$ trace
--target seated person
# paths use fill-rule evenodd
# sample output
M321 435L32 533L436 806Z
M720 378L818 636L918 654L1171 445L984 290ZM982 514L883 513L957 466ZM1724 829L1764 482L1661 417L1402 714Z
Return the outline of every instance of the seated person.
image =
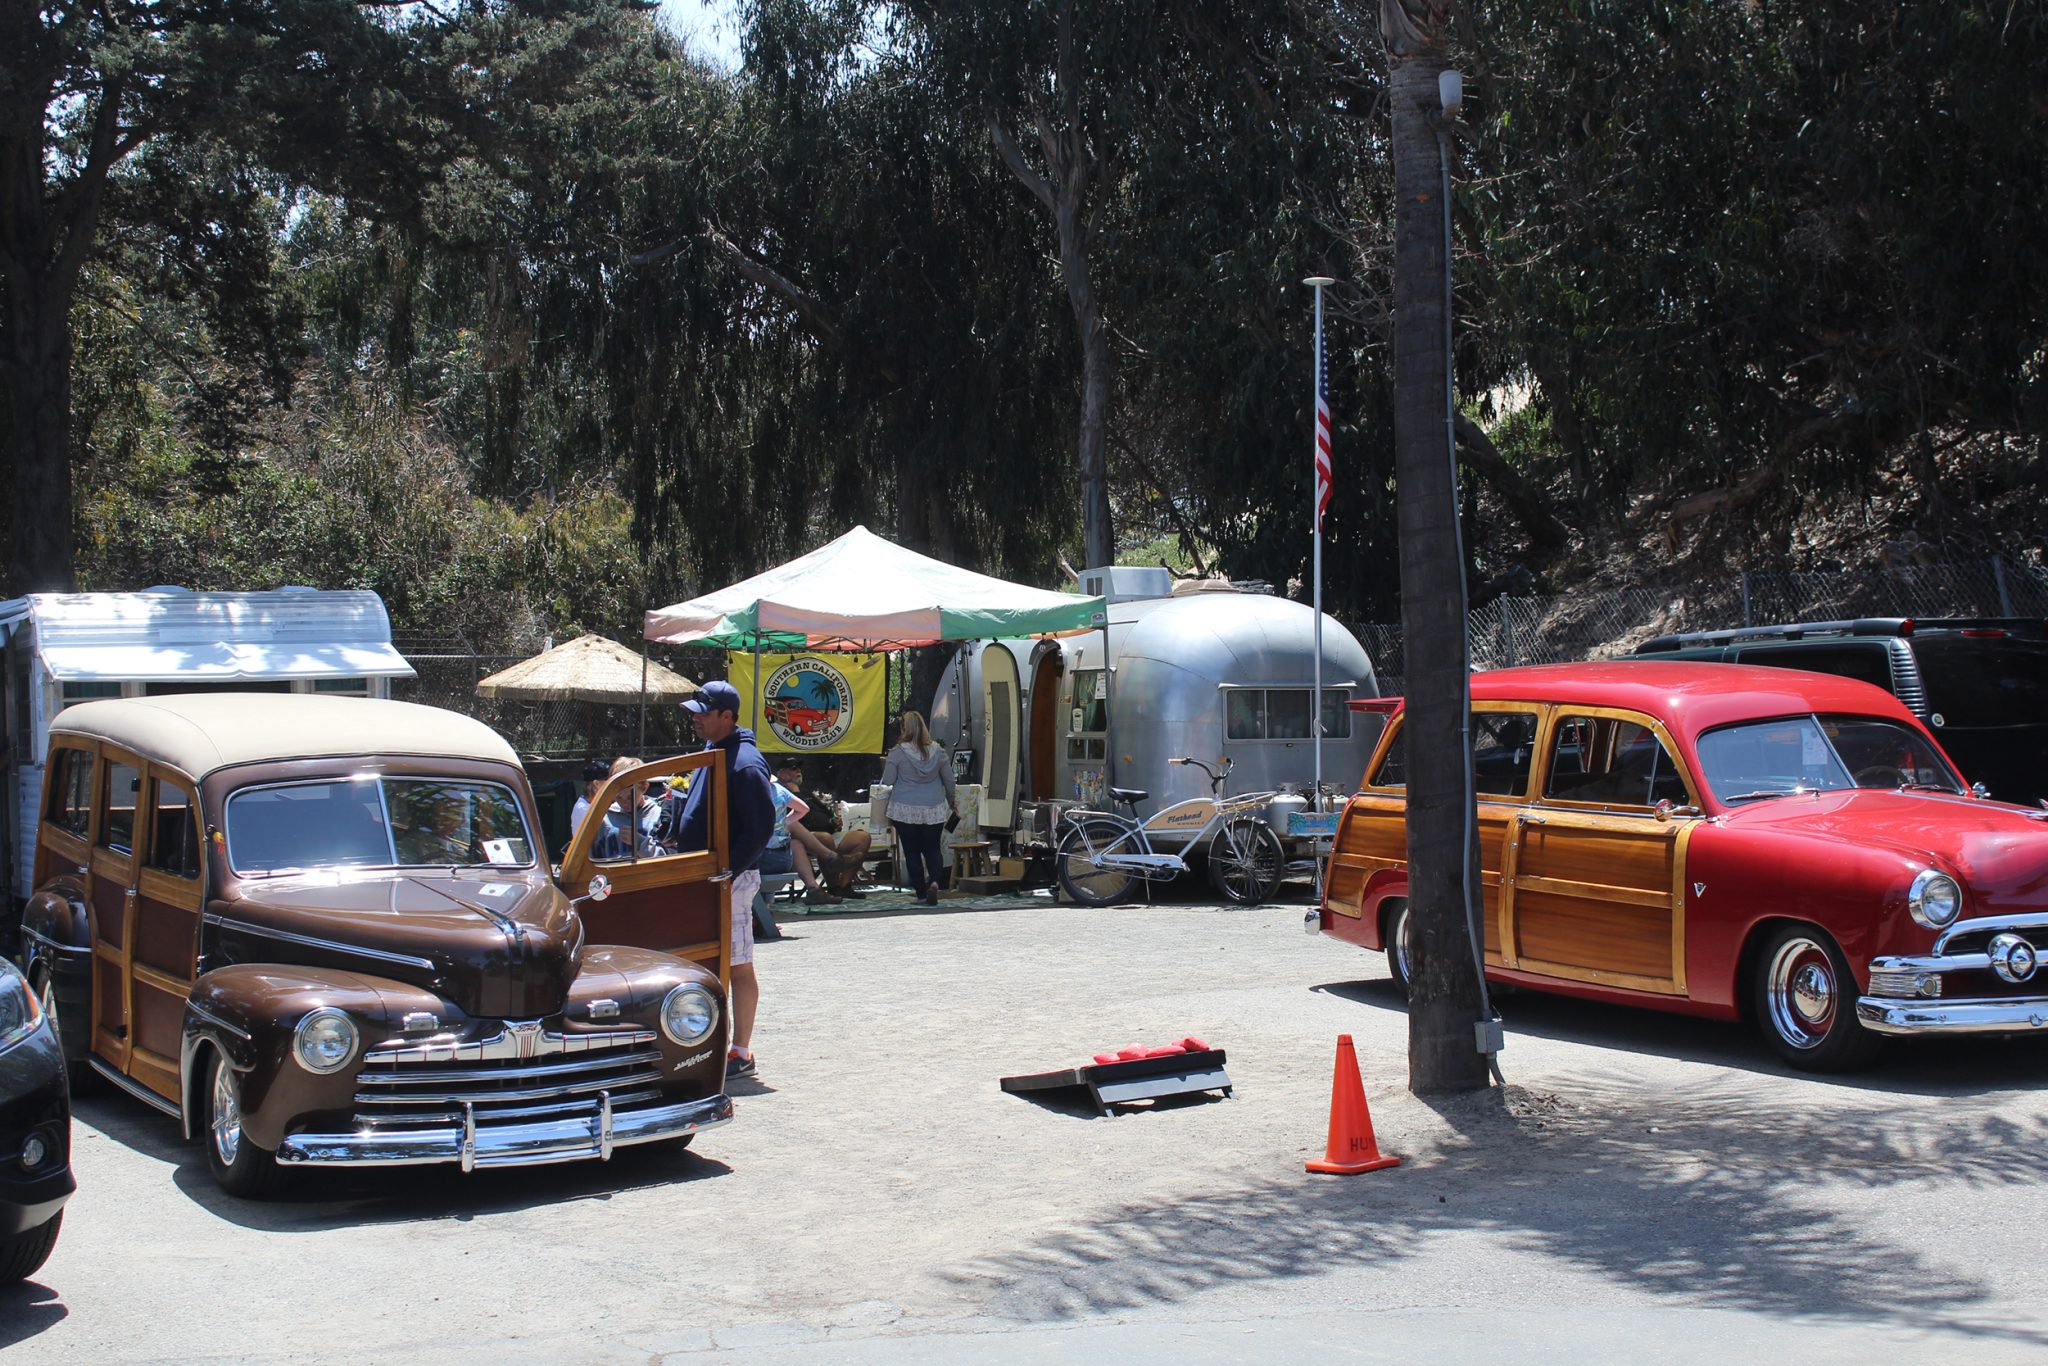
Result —
M582 791L573 805L570 824L572 834L581 824L589 808L611 771L610 765L601 759L592 758L586 761L581 771Z
M761 874L768 876L796 872L806 889L806 903L821 905L837 905L843 900L829 891L818 879L808 849L799 843L799 835L808 836L801 823L811 807L779 779L771 779L770 790L775 808L775 823L760 865Z
M843 898L861 899L863 895L854 884L871 846L871 835L863 830L839 835L840 818L833 804L799 795L807 813L823 815L828 828L824 834L813 828L819 821L807 821L801 812L789 829L793 846L793 858L801 872L814 862L829 892ZM778 760L774 778L793 794L802 794L804 772L801 760L793 755Z

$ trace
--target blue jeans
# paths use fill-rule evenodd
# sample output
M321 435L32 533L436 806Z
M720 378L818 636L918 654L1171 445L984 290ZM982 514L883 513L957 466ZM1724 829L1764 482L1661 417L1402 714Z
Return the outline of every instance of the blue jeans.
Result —
M919 824L891 822L903 849L908 880L914 892L922 894L926 888L940 881L943 873L940 856L940 840L944 824Z

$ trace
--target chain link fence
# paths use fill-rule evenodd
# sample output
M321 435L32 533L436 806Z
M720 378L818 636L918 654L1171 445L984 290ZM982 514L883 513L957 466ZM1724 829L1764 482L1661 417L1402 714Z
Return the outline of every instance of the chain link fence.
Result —
M2048 569L2037 556L1996 555L1985 559L1938 564L1882 565L1859 571L1792 573L1748 573L1678 589L1634 589L1538 597L1498 597L1468 618L1474 669L1604 658L1630 653L1640 643L1666 633L1872 617L2048 617ZM1397 624L1357 624L1350 628L1372 656L1381 692L1394 696L1403 690L1402 628Z

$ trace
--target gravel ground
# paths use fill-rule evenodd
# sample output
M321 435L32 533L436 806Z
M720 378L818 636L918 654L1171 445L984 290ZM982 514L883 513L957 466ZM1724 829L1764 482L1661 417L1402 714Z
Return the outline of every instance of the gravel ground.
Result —
M1044 905L1016 911L792 919L781 942L762 946L761 1083L738 1087L740 1117L683 1153L625 1149L611 1162L471 1175L431 1169L309 1177L283 1203L251 1204L220 1195L171 1122L116 1094L79 1098L75 1161L80 1184L54 1257L31 1284L0 1292L0 1348L46 1360L229 1359L647 1360L661 1354L726 1352L755 1360L1040 1360L1104 1354L1174 1361L1322 1355L1717 1360L1788 1348L1825 1361L1917 1346L1981 1360L2041 1359L2048 1323L2037 1293L2038 1213L2048 1192L2048 1048L2005 1042L1899 1048L1879 1072L1840 1082L1786 1074L1746 1029L1521 994L1506 998L1508 1090L1427 1105L1405 1093L1405 1020L1379 956L1300 933L1301 908L1132 907L1106 911ZM998 1076L1074 1065L1101 1048L1191 1035L1227 1049L1236 1096L1141 1108L1112 1120L1000 1093ZM1406 1159L1399 1169L1340 1179L1303 1173L1325 1138L1334 1040L1354 1035L1382 1147Z

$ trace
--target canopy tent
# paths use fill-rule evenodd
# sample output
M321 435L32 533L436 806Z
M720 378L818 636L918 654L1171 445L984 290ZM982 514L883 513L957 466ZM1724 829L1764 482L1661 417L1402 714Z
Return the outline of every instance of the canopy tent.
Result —
M904 548L859 527L794 560L715 593L646 613L645 635L649 641L780 652L809 650L890 651L951 641L1073 634L1101 627L1105 599L1031 588L952 566Z
M488 676L476 685L475 692L482 697L510 700L637 704L644 699L660 702L677 702L699 690L693 681L600 635L584 635Z

